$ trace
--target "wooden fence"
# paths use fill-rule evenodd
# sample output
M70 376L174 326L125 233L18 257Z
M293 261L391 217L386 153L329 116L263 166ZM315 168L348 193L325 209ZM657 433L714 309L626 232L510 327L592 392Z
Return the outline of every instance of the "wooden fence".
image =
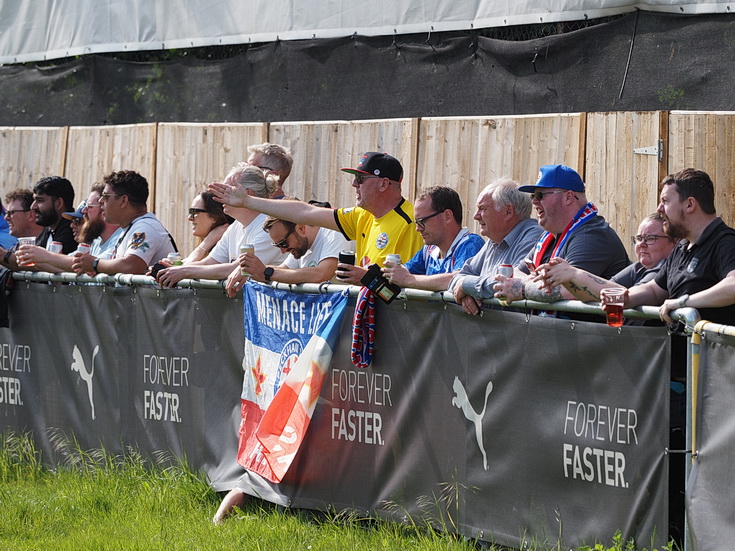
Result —
M296 162L285 187L287 193L303 199L329 200L333 206L349 206L355 201L350 177L339 171L339 167L354 166L362 152L372 150L388 151L401 160L405 168L403 193L412 200L421 187L441 184L456 188L465 202L465 224L476 231L472 217L478 192L495 178L507 176L525 184L535 183L540 165L562 162L578 170L587 183L587 195L617 230L633 255L630 241L640 219L657 207L658 184L665 175L690 165L707 171L715 181L717 210L730 225L735 219L735 113L661 112L578 113L553 115L278 123L216 124L170 123L96 127L30 128L0 128L0 171L3 195L16 187L30 187L42 176L60 174L69 178L75 186L78 201L87 196L91 184L113 170L135 169L146 177L151 185L150 208L158 215L186 254L195 246L185 212L195 194L209 182L221 179L232 166L247 158L247 145L269 141L291 147Z

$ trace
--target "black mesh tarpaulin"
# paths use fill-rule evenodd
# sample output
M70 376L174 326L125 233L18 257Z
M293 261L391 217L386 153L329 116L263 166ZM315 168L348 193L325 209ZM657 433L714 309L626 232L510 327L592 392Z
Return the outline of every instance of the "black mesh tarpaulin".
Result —
M358 119L409 117L532 114L563 112L658 110L662 109L733 110L732 80L735 73L735 19L727 14L690 16L637 12L615 20L571 32L525 41L498 40L471 33L446 33L273 42L242 48L237 55L213 61L185 55L157 62L133 62L106 55L90 55L51 66L15 65L0 67L0 126L94 125L176 121L229 122Z

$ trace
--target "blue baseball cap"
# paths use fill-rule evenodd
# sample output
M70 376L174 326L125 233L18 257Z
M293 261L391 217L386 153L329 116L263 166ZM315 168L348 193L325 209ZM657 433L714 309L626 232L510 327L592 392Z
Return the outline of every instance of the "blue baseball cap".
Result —
M82 219L84 215L83 210L86 206L87 202L84 199L77 207L75 211L62 213L63 217L68 220L78 219Z
M578 192L585 192L585 185L580 176L575 170L567 166L558 164L556 165L546 165L541 167L539 171L539 177L536 185L519 186L518 191L532 193L540 189L556 188Z

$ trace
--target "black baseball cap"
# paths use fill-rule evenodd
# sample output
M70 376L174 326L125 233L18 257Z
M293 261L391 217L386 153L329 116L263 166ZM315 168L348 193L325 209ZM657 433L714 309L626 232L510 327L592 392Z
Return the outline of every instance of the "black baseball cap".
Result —
M386 153L374 152L368 152L362 155L359 165L355 169L349 168L341 168L342 171L355 175L369 175L383 177L396 182L402 182L403 170L401 163L397 159Z

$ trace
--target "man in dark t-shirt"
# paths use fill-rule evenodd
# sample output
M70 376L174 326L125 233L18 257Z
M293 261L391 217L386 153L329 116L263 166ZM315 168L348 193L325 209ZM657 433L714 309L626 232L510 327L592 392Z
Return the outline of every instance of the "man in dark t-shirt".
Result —
M735 324L735 230L727 226L716 214L714 203L714 186L709 176L703 171L688 168L666 177L662 183L659 210L664 218L664 230L669 237L681 239L653 281L631 288L626 297L625 307L629 308L644 304L661 306L659 312L662 320L671 323L670 311L687 306L698 309L703 319L725 324Z

